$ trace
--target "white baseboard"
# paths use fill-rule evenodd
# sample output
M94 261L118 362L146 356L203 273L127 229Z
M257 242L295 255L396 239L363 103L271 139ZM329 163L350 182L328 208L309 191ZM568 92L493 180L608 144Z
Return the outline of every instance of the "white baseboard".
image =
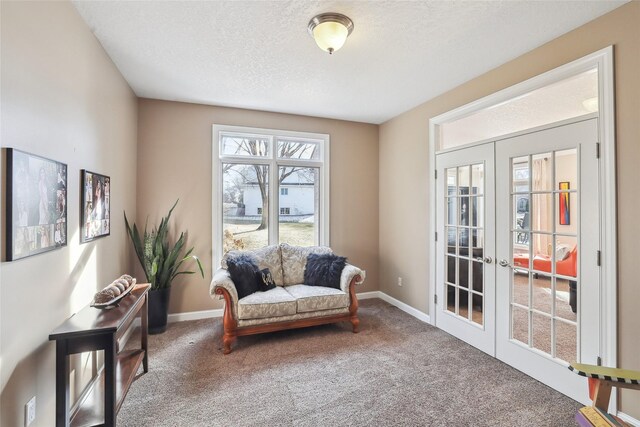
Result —
M212 309L210 310L196 311L190 312L169 314L168 316L167 323L172 323L184 321L205 319L208 318L215 318L223 316L223 309ZM140 318L136 318L130 327L121 338L119 342L120 347L123 348L130 338L135 328L140 327L141 322Z
M625 422L626 422L636 427L640 427L640 420L634 418L622 412L618 412L617 416Z
M362 300L376 298L381 298L380 296L380 292L378 291L369 291L371 292L367 292L357 293L356 295L358 300Z
M168 314L168 323L171 323L184 321L197 320L209 318L213 318L222 317L224 310L222 309L213 309L207 310L188 312Z
M379 298L388 303L395 306L401 310L426 323L431 324L430 317L429 315L406 304L378 290Z
M390 304L395 306L403 311L424 322L430 323L430 317L426 314L388 295L380 291L369 291L355 294L359 300L378 298ZM222 317L224 310L222 309L207 310L179 313L168 314L168 323L173 323L177 322ZM128 340L134 328L140 326L140 320L136 319L131 327L123 336L121 340L121 345L124 346Z

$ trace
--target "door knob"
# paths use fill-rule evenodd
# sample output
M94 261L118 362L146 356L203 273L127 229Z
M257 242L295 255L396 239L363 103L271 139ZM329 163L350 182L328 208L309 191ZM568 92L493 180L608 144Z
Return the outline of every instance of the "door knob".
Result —
M475 260L479 262L483 262L489 264L491 264L493 260L492 259L492 258L488 256L484 258L480 257L475 258Z
M504 259L503 259L499 261L499 265L503 267L511 267L508 261Z

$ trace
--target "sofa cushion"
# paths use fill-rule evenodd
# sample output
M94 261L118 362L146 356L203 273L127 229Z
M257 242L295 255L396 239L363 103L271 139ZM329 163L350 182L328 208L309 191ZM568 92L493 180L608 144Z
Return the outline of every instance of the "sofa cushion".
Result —
M227 264L230 277L235 286L240 299L245 297L258 291L258 283L256 280L256 274L259 270L252 257L246 254L241 254L227 260Z
M228 268L227 263L228 259L244 254L254 257L254 261L260 270L267 268L270 270L276 285L281 286L284 284L282 269L280 245L272 245L250 251L228 251L223 257L221 261L221 266L226 269Z
M299 284L304 282L304 274L308 255L313 253L316 254L332 254L332 248L320 246L303 247L297 246L292 246L284 243L280 245L281 249L284 280L284 285L286 286Z
M323 286L340 289L340 282L342 271L346 264L346 258L330 254L322 254L322 255L311 253L307 259L307 264L304 273L304 284L311 286Z
M255 319L291 315L296 313L297 306L295 298L282 287L278 287L264 292L257 292L243 298L238 301L238 319Z
M293 315L268 318L258 319L238 320L237 325L239 327L253 326L295 321L303 319L318 318L339 315L349 315L350 312L348 307L343 308L326 310L315 312L300 312Z
M349 298L348 294L338 289L318 286L309 286L301 284L284 287L296 300L298 313L326 310L348 307L349 303Z

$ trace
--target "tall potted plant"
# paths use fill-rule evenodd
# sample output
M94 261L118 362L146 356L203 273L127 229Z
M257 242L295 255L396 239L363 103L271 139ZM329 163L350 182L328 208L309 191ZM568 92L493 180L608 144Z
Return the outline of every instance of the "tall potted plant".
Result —
M147 232L147 221L142 236L135 223L131 227L124 213L126 227L147 280L151 285L149 296L149 334L161 333L166 330L169 300L172 281L180 274L194 274L196 271L186 270L180 270L183 263L188 260L194 260L197 264L200 274L204 279L204 272L199 258L192 253L194 248L190 248L181 256L187 237L183 231L173 246L169 244L168 232L169 228L168 224L172 213L178 202L177 200L166 217L162 218L159 226Z

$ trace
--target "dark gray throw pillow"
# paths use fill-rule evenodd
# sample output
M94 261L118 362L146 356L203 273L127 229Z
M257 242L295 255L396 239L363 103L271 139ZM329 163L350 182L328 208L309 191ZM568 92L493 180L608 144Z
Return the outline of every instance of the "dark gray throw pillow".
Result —
M227 266L231 279L234 283L238 294L239 299L243 298L258 291L258 285L256 281L256 274L259 270L258 266L253 261L249 255L240 254L228 259L227 260Z
M346 258L332 254L312 254L308 254L307 262L304 274L304 284L311 286L322 286L340 289L340 280L342 272L346 264Z
M259 291L265 291L270 290L276 288L276 284L272 276L271 272L269 268L264 269L260 270L255 273L255 278L257 285Z

